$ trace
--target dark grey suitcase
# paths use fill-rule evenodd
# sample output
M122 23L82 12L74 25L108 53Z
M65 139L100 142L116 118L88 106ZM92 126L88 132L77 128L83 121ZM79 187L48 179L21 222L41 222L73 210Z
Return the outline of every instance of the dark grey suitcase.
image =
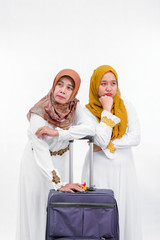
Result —
M90 139L90 185L88 189L84 193L77 192L73 193L67 192L62 192L56 191L52 189L49 194L48 200L47 215L47 221L46 240L50 240L57 239L57 240L84 239L84 240L88 239L92 240L97 239L119 240L118 210L116 200L115 200L113 191L109 189L95 189L92 184L93 182L93 137L88 136L83 139ZM73 164L73 141L70 144L70 182L72 182L73 170L72 172Z

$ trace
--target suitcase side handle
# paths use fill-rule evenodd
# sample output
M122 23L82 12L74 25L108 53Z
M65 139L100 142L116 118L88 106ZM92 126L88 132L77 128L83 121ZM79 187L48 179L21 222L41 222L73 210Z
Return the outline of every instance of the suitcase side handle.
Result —
M89 167L89 185L88 187L92 189L93 187L93 150L94 136L91 136L89 135L82 138L78 139L75 140L86 140L88 139L90 143L90 159L89 164L90 162ZM72 183L73 181L73 144L74 140L70 140L69 143L70 143L69 154L69 183Z

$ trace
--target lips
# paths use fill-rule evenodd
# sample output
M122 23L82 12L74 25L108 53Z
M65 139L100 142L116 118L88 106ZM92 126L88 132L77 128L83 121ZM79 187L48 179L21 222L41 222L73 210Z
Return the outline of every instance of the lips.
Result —
M112 94L110 93L105 94L108 96L112 96Z
M64 99L66 98L60 95L58 95L56 96L60 99Z

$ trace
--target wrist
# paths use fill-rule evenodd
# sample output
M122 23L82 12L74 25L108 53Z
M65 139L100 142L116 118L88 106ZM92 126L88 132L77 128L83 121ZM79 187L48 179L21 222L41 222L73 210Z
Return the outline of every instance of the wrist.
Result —
M52 132L52 136L54 137L59 136L59 134L58 130L53 129Z
M56 136L59 136L59 134L58 130L54 130L56 131Z
M109 112L111 112L111 109L107 107L103 107L103 110L105 110Z

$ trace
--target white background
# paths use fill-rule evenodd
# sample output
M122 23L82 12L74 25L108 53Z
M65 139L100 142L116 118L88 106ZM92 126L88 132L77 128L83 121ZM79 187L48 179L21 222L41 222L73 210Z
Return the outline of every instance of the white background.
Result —
M82 82L78 96L83 107L88 101L88 96L90 76L95 68L103 64L109 64L117 70L119 77L119 87L122 94L122 98L131 100L135 107L140 119L142 136L140 145L134 149L135 161L142 202L142 215L144 240L158 239L160 235L160 146L160 112L160 77L159 73L160 63L160 0L55 0L0 0L0 78L1 82L0 93L1 112L0 123L0 144L1 148L0 155L0 239L7 240L15 240L15 234L19 169L21 157L27 140L27 131L28 125L26 114L30 107L34 104L50 90L55 75L63 68L72 68L80 74ZM77 152L75 168L76 180L80 181L80 170L87 148L84 143L75 143L75 156Z

